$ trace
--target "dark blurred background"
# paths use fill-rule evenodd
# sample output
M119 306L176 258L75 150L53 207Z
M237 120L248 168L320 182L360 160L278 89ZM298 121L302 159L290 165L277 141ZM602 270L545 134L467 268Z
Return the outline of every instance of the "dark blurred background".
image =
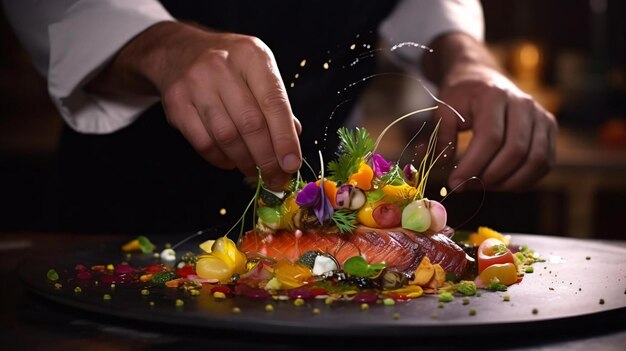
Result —
M626 12L626 2L619 0L519 0L513 1L483 0L486 23L486 39L494 54L513 79L557 116L560 126L557 167L534 191L522 194L487 193L479 213L463 226L489 225L506 232L527 232L579 237L612 238L626 239L626 231L623 218L626 212L626 25L623 17ZM21 230L56 230L55 198L59 195L54 193L55 153L63 123L48 97L45 81L32 68L28 54L23 51L9 28L4 15L0 14L0 204L0 231ZM453 195L449 200L451 207L462 209L452 212L450 222L460 224L472 215L482 198L482 193Z

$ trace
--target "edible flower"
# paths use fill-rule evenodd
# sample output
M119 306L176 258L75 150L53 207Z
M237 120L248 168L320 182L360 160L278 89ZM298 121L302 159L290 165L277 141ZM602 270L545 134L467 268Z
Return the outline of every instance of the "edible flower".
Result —
M382 155L376 153L372 154L369 163L375 175L379 178L390 171L392 164L391 162L386 161Z
M331 219L333 214L333 208L328 198L322 188L322 187L313 182L309 182L304 188L299 191L296 197L296 202L299 206L304 207L312 208L321 225L323 223Z

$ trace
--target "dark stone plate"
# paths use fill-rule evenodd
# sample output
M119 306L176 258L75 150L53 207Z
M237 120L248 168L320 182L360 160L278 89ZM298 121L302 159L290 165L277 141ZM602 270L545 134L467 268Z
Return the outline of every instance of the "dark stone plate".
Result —
M19 268L22 279L34 292L58 303L95 313L153 323L220 330L293 335L394 336L426 337L443 336L483 335L501 332L523 332L574 329L598 323L622 323L626 315L626 249L602 242L543 236L514 234L511 241L517 245L527 245L537 251L547 262L534 264L534 273L526 275L522 283L511 287L504 293L482 292L482 297L471 297L469 305L463 305L461 296L439 309L436 296L426 296L407 302L400 302L393 306L373 305L366 311L362 311L357 303L343 302L327 306L320 300L309 301L303 306L294 306L292 301L256 301L241 297L230 298L220 301L215 300L205 286L199 296L191 296L175 289L152 288L150 296L141 296L139 286L117 284L113 290L110 286L84 286L80 294L74 293L75 283L66 281L72 274L74 265L80 263L88 266L97 264L118 263L124 258L117 244L71 252L52 252L48 255L27 258ZM56 269L61 277L62 289L57 289L45 276L50 268ZM146 256L133 258L131 264L147 264L155 260ZM184 299L184 307L175 307L175 299ZM269 303L274 306L273 312L265 312L265 306ZM234 315L231 309L237 305L242 312ZM103 294L111 294L112 300L103 300ZM320 311L319 316L311 313L316 306ZM503 295L509 295L510 302L503 301ZM470 309L476 310L476 316L470 316Z

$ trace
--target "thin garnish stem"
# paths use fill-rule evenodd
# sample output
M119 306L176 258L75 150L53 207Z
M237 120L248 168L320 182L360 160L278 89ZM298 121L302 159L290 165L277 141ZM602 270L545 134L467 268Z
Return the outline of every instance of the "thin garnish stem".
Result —
M310 165L306 159L306 158L303 157L303 162L309 169L315 178L317 176L311 165Z
M392 122L382 131L377 139L373 149L371 153L375 153L379 144L382 139L382 138L389 129L397 123L411 116L421 113L437 109L439 107L437 106L433 106L431 107L422 109L410 112L398 118Z
M411 145L421 132L425 126L427 122L423 122L422 126L419 129L415 134L409 141L405 146L398 158L398 163L401 160L404 153L407 149L409 145Z

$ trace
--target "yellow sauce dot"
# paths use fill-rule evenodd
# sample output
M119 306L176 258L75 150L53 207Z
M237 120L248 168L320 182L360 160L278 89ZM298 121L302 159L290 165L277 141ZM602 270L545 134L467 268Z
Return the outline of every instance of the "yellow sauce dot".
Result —
M299 73L296 73L295 76L296 79L300 78L299 77Z
M293 82L292 83L291 81L290 86L292 89L295 85L295 83Z
M356 48L356 44L352 44L350 47L350 50L354 50Z
M325 69L328 69L329 67L329 65L326 61L323 65L324 70Z
M442 187L440 190L440 195L443 197L447 196L448 192L446 188L447 187Z
M219 214L222 215L226 215L227 211L225 208L221 208L219 211Z
M304 67L306 64L306 59L303 59L300 63L300 67Z

